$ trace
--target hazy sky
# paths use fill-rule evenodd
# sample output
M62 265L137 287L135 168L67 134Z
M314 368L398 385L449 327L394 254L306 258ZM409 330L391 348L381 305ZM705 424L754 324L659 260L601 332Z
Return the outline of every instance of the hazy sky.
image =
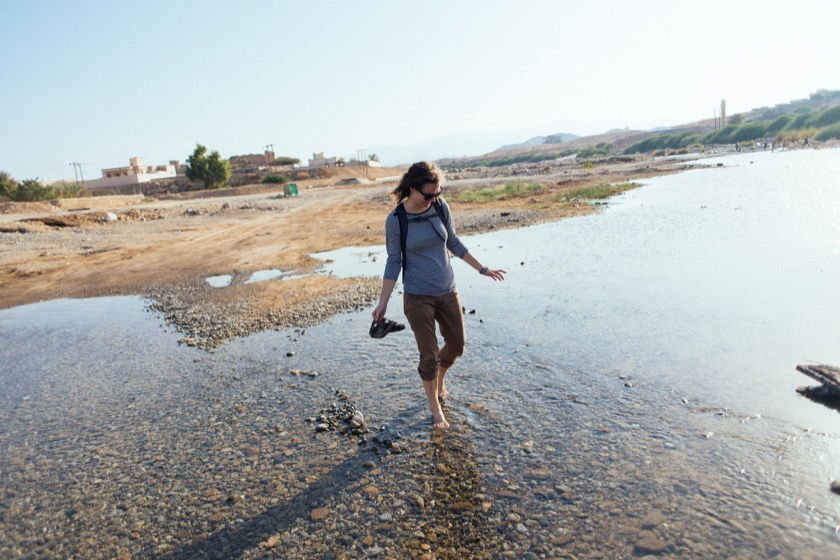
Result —
M379 154L385 164L407 163L405 146L421 145L414 158L480 154L537 135L565 132L586 135L617 128L644 129L711 118L723 97L729 114L803 98L819 89L840 89L840 46L836 37L840 3L835 0L800 0L796 2L632 0L401 1L157 0L0 0L0 168L18 179L37 177L49 180L74 177L71 162L84 162L85 179L99 177L101 168L127 165L129 157L143 156L150 165L186 159L198 142L226 156L261 152L272 143L277 155L307 159L315 151L350 159L360 149Z

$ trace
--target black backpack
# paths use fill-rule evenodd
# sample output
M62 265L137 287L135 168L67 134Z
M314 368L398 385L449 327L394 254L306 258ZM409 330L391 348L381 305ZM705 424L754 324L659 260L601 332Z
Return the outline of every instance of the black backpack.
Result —
M406 261L406 241L408 226L407 213L402 202L396 208L394 212L399 221L400 229L400 238L402 262L402 266L403 282L405 277ZM435 199L433 205L438 216L445 228L449 231L451 223L451 216L444 210L443 206L439 200Z

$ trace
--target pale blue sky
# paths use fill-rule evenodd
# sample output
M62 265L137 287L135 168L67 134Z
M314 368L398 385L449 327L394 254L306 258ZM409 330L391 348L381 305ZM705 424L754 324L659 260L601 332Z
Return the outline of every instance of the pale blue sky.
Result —
M127 165L129 157L143 156L150 165L186 159L198 142L226 156L260 152L270 143L278 154L307 159L315 151L350 159L362 148L379 154L386 164L410 163L411 159L478 154L537 135L564 132L586 135L617 128L647 129L712 117L722 97L730 114L805 97L819 89L840 89L836 32L840 3L835 0L801 0L797 2L719 1L702 2L590 0L444 1L316 1L0 0L0 167L18 179L37 177L48 180L74 177L71 162L84 162L85 179L99 177L101 168Z

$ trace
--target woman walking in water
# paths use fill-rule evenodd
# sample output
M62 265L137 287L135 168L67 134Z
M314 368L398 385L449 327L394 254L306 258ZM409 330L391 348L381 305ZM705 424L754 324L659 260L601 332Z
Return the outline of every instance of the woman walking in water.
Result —
M401 269L403 273L404 297L404 311L415 337L420 356L418 369L429 404L435 428L449 428L440 402L448 396L444 380L447 371L463 352L466 338L462 308L456 288L449 252L463 260L481 274L497 281L502 281L507 271L483 266L468 250L458 237L453 226L449 206L442 198L441 173L435 164L427 162L417 162L410 167L392 193L397 198L397 209L389 214L385 223L387 259L379 302L372 313L375 324L393 324L384 319L388 303ZM436 321L444 341L443 347L439 349L435 325Z

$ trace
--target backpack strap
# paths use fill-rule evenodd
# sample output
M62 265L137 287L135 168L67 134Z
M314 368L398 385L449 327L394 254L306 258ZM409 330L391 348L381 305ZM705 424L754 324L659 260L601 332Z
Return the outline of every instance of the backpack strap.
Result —
M400 231L400 239L403 281L405 280L406 260L406 242L408 227L407 213L402 202L396 208L394 212L399 221ZM447 231L451 228L451 215L447 213L439 200L435 199L433 205L438 216Z
M396 207L395 213L399 221L400 231L401 260L402 266L403 281L405 281L406 257L406 240L408 227L406 211L402 203Z
M443 206L439 199L434 199L433 205L436 211L439 218L447 231L450 229L451 223L451 215L445 211Z

